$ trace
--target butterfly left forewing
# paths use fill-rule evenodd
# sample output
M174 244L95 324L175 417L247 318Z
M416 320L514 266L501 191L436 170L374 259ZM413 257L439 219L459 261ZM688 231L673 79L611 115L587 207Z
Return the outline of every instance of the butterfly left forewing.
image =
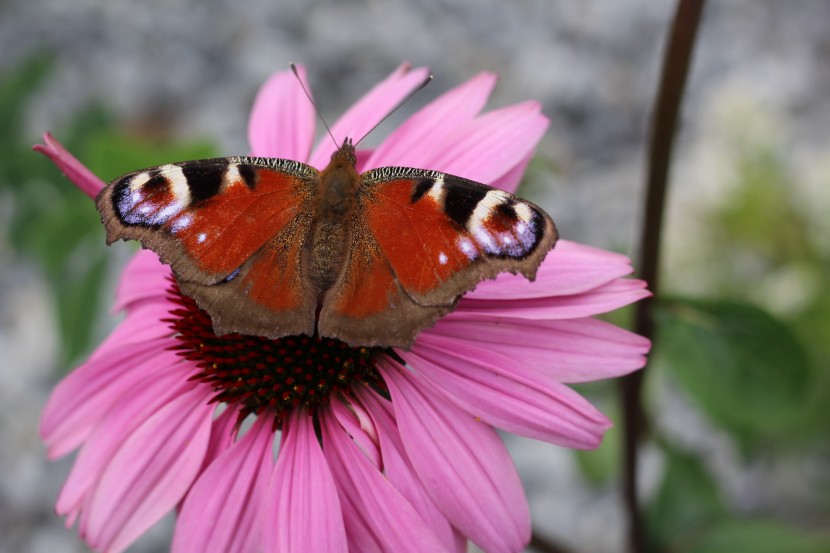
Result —
M136 239L170 265L183 292L193 297L210 315L218 332L234 331L273 336L304 332L313 333L317 300L303 276L302 247L314 216L312 205L318 174L315 169L291 160L241 157L191 161L161 166L127 174L112 182L99 194L96 201L107 231L108 244L119 239Z
M390 345L409 346L418 331L430 325L453 308L459 296L472 289L481 281L503 272L520 273L532 280L539 265L558 238L554 223L543 210L506 192L475 182L438 172L405 168L381 168L364 173L360 191L356 235L363 233L369 236L378 253L369 255L359 240L353 244L343 281L334 286L327 297L339 300L325 303L319 324L321 333L335 326L339 332L358 322L364 327L363 334L385 336ZM385 271L392 283L382 289L364 287L361 294L349 293L355 282L361 282L366 275L353 274L367 271L369 266L374 271ZM364 313L367 301L377 307L372 314ZM363 260L377 257L368 265Z

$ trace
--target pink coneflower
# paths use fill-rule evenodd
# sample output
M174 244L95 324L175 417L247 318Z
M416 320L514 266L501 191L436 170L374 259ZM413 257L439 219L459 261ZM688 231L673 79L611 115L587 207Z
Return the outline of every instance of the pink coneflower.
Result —
M619 376L643 366L648 341L592 317L648 296L642 281L622 278L632 271L627 257L561 240L542 264L535 283L508 274L482 283L460 301L456 310L418 336L411 350L349 347L335 340L295 336L274 340L242 335L215 336L206 314L179 293L168 268L150 251L140 251L127 266L118 288L115 308L127 316L85 363L58 384L46 407L40 431L53 459L81 448L55 507L96 551L122 552L170 510L178 509L173 552L465 551L467 539L489 552L519 552L530 539L530 517L519 477L495 428L569 447L595 448L611 423L566 384ZM513 190L548 122L534 101L479 115L495 83L495 75L484 73L445 94L408 119L376 149L359 153L359 170L386 165L414 166L447 172ZM315 113L292 74L283 71L267 81L255 102L248 132L253 155L298 159L322 169L336 146L327 137L312 151ZM427 70L402 66L360 100L331 128L335 137L360 137L424 79ZM48 135L36 149L46 154L89 196L105 185ZM245 414L252 424L236 424Z

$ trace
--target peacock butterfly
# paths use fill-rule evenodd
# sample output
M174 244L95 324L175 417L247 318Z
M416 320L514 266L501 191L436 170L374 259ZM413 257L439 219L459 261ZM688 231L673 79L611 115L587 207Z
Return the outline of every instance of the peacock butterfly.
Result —
M181 162L132 172L112 181L95 199L106 229L108 245L119 239L135 239L171 266L181 291L192 298L210 315L216 334L236 332L273 338L302 334L337 338L353 346L409 347L420 331L454 309L459 297L481 282L502 272L520 273L530 280L558 237L554 222L541 208L499 189L437 171L400 167L384 167L357 174L354 143L347 138L322 172L297 161L276 158L234 157Z

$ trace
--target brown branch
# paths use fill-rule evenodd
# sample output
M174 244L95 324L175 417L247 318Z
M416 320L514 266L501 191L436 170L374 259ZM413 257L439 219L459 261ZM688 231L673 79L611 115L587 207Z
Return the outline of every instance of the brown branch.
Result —
M659 250L672 148L676 132L679 109L683 95L704 0L679 0L677 6L663 62L661 77L653 114L648 161L648 170L639 262L641 278L647 281L654 296L637 304L635 311L635 332L654 340L653 306L659 290ZM645 422L641 401L642 385L646 367L634 373L621 380L624 442L623 447L623 491L628 520L628 548L631 553L643 553L646 548L637 492L638 447Z

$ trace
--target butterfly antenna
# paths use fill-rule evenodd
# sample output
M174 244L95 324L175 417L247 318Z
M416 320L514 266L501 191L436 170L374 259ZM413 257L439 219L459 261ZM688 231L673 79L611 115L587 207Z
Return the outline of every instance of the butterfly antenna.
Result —
M306 96L313 107L315 112L325 128L328 134L334 142L336 148L340 147L333 135L330 129L309 92L300 77L295 63L291 62L289 65L292 71Z
M402 106L406 103L418 92L433 80L433 74L429 74L420 85L411 92L402 100L387 114L359 139L353 144L356 146L367 136Z

